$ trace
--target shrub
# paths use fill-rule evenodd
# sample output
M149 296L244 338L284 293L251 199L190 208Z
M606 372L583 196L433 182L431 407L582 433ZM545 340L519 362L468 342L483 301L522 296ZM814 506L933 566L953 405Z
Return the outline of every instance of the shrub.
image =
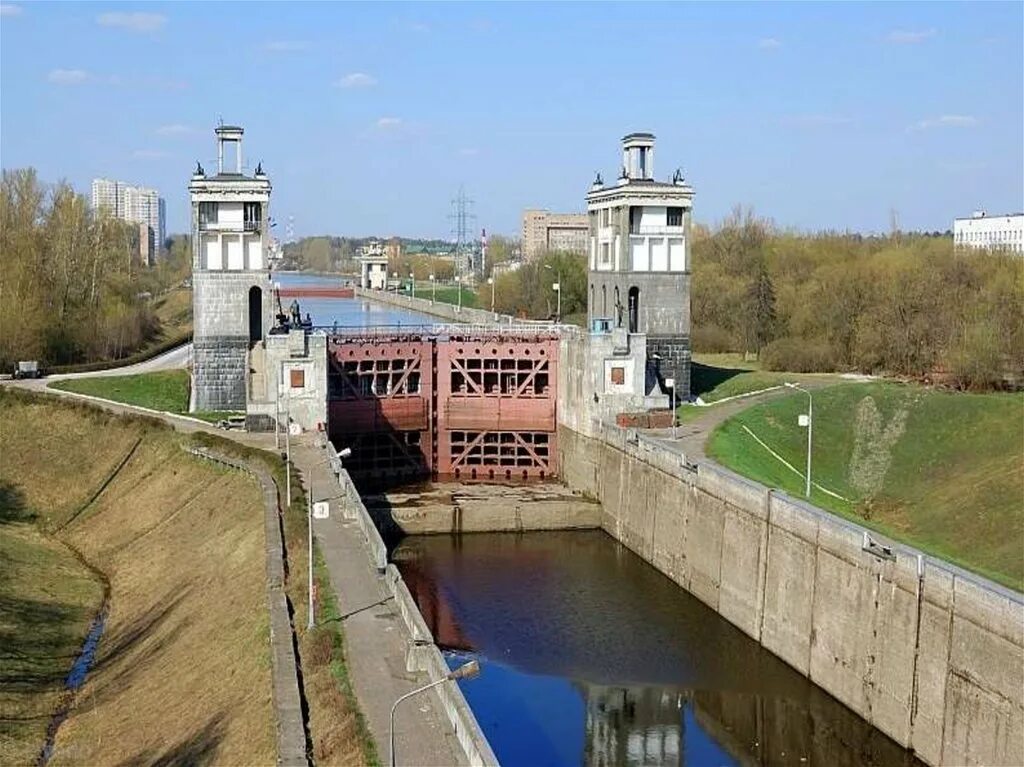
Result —
M785 337L771 342L762 349L760 359L764 368L768 370L808 373L813 372L829 372L835 369L834 352L828 344L822 341L807 341L797 338Z
M728 330L716 325L708 325L702 327L694 328L692 335L693 351L704 353L722 353L736 351L738 347L732 334Z

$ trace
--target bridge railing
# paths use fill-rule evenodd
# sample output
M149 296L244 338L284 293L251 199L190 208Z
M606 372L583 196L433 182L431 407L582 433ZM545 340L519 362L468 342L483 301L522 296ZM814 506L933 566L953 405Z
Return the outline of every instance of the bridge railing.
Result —
M494 324L478 323L474 324L454 323L422 324L404 324L365 326L346 326L340 325L314 326L313 330L325 333L330 336L342 338L387 338L397 336L420 335L438 337L465 336L492 336L510 333L520 335L551 337L560 335L567 326L546 322L515 321L510 323Z

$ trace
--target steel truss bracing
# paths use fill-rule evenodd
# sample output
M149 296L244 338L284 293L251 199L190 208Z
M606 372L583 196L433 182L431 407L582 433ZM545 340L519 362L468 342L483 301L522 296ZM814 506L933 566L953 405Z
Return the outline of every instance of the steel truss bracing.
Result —
M442 336L422 332L375 334L360 339L349 333L333 336L330 343L329 402L330 431L339 446L353 446L353 456L347 463L354 472L385 476L418 474L457 476L461 478L517 478L553 476L557 471L556 424L558 341L553 333L495 331L458 332L454 327ZM357 446L362 446L366 454L357 459Z

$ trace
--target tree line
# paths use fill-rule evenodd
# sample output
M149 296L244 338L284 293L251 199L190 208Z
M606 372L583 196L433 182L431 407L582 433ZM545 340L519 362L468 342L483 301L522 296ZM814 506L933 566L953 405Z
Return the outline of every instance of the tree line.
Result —
M951 237L895 233L884 238L831 233L805 235L782 231L748 211L737 210L714 230L696 228L692 243L692 318L694 351L757 353L768 369L810 372L839 370L889 374L946 381L964 389L999 386L1006 378L1020 380L1024 365L1024 259L1011 253L955 250Z
M3 170L0 193L0 369L9 370L18 359L36 359L46 365L117 359L131 354L160 333L159 322L151 310L148 298L187 275L190 264L186 248L178 247L157 267L151 268L141 263L138 256L138 226L92 211L85 197L76 193L67 183L43 185L33 169Z

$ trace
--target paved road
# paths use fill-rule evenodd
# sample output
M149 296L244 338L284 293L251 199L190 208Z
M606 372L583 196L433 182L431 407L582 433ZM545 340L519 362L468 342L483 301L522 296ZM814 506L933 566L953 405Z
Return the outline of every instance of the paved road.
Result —
M741 411L756 404L795 393L790 389L781 387L768 392L701 408L703 412L693 420L676 426L676 436L673 440L671 429L656 429L640 430L644 436L653 439L674 452L682 454L691 462L709 460L705 452L705 446L708 438L716 426ZM802 381L801 386L812 390L843 383L845 381L834 379L819 381Z

